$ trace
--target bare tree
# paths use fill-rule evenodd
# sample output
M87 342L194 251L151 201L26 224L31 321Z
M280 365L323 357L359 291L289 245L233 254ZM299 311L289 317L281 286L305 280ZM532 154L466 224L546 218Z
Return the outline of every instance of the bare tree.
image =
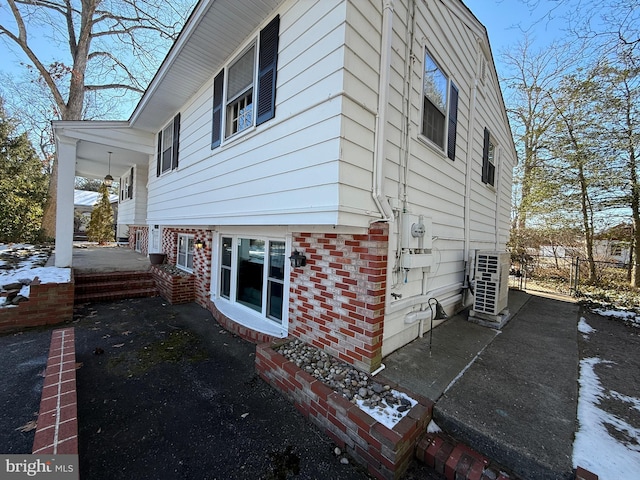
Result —
M25 60L24 66L33 72L46 88L51 104L51 119L80 120L85 118L87 103L94 102L97 106L104 97L141 95L162 57L179 32L193 4L190 0L167 2L157 0L2 0L0 7L9 10L12 18L0 24L0 38ZM55 235L57 164L54 162L51 172L48 201L43 220L43 228L49 238ZM60 52L67 51L65 58L50 59L45 52L39 52L33 39L41 34L50 44L60 46Z
M551 187L544 181L546 169L550 158L546 141L547 132L555 122L557 112L552 101L555 89L572 63L569 46L556 44L534 51L529 38L525 36L524 40L516 45L513 49L501 54L506 67L506 76L502 79L507 91L507 106L519 156L519 163L514 177L520 192L516 201L514 227L521 229L525 228L528 216L536 211L542 199L548 196L546 189Z

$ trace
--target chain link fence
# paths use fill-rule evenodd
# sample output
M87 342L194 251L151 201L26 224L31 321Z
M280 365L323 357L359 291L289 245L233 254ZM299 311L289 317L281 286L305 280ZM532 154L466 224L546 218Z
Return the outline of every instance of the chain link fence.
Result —
M509 283L509 287L519 289L571 295L577 295L580 291L580 286L592 283L605 287L629 283L629 265L621 262L600 260L594 262L595 270L595 282L590 282L590 266L587 260L579 257L567 256L555 256L533 255L526 254L521 256L512 256Z

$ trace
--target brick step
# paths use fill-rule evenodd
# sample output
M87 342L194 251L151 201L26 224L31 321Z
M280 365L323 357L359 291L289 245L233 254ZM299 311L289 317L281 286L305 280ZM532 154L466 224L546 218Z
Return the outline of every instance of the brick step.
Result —
M156 286L155 281L151 278L146 279L141 279L122 281L97 282L76 284L75 289L75 294L98 293L105 291L120 291L129 289L134 290L149 288L155 288Z
M78 272L74 272L74 280L76 284L105 282L118 281L123 281L153 278L149 271L120 271L118 272L86 273Z
M79 294L75 295L74 303L79 304L79 303L102 302L132 298L153 297L158 295L157 289L155 288L133 289L128 289L115 291L107 291Z
M74 303L100 302L131 298L158 296L158 292L155 281L150 272L146 271L121 272L85 273L77 273L74 275L75 285L75 291Z

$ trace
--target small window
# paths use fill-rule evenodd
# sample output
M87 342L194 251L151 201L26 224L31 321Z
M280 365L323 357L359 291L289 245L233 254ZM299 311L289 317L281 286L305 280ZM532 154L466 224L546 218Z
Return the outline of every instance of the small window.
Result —
M458 90L434 59L429 51L425 49L423 87L423 104L421 133L441 150L446 151L447 155L451 160L455 160L456 133L457 125Z
M142 252L143 244L143 234L142 230L136 230L135 233L135 247L134 247L136 252Z
M188 235L178 234L178 246L176 266L184 270L191 272L193 271L193 259L194 243L194 239L193 235Z
M497 151L496 144L488 129L485 127L484 134L483 159L482 164L482 182L488 185L494 186L495 176L496 153Z
M157 177L178 167L179 142L180 126L180 114L177 114L172 121L161 130L158 134L157 157Z
M230 299L231 283L232 257L232 239L228 237L223 237L221 243L221 279L220 294L223 298Z
M133 198L133 177L134 167L131 167L129 174L124 176L120 180L120 201L131 199Z

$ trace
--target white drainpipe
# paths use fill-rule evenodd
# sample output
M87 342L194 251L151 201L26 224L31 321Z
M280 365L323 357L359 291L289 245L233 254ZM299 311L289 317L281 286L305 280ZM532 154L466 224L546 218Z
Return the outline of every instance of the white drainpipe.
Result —
M387 110L389 91L390 65L391 59L392 33L394 0L384 0L383 9L379 87L378 104L375 126L375 138L373 164L374 176L372 196L383 218L374 221L393 221L394 217L393 211L384 193L384 163L386 159L386 134Z

